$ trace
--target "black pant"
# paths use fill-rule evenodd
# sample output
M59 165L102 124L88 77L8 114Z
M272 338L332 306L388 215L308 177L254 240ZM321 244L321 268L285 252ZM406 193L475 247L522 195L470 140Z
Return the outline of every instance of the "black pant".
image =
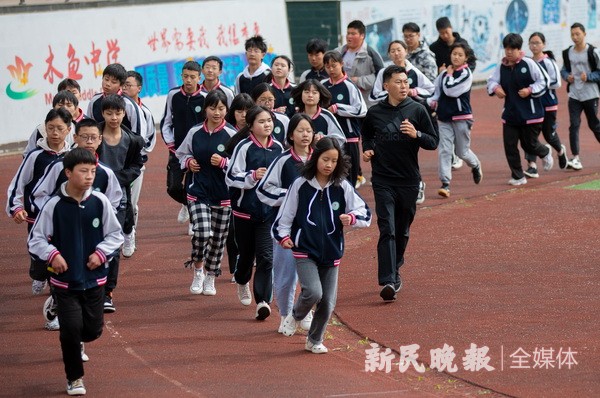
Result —
M557 112L555 111L546 111L544 119L541 130L545 140L549 145L557 151L557 153L561 151L561 142L556 130L557 126L556 118ZM535 155L525 152L525 159L529 162L535 162L537 157Z
M179 161L177 157L173 153L169 152L169 156L167 168L167 191L168 195L176 201L182 204L187 204L186 194L185 189L183 184L183 180L185 172L181 169Z
M581 112L584 112L588 122L589 127L595 135L596 139L600 142L600 121L597 116L598 106L598 98L593 99L581 102L571 98L569 98L568 103L569 117L570 119L569 134L570 145L571 151L574 156L579 155L579 132L581 121Z
M359 173L360 167L359 144L358 142L351 142L345 144L343 149L344 149L345 154L349 156L350 160L350 169L347 177L353 187L356 185L357 180Z
M55 289L57 304L58 317L60 321L60 339L64 365L67 378L70 382L84 376L83 362L81 356L81 342L91 342L100 337L104 325L103 316L104 288L101 286L81 291L77 291L59 288Z
M538 139L542 123L537 123L525 125L511 125L504 123L503 129L504 150L511 173L512 178L516 179L520 179L524 177L522 166L520 153L518 147L519 142L526 153L530 153L542 158L548 155L549 149L540 143Z
M234 274L237 266L237 262L239 253L235 240L234 219L233 216L230 218L229 231L226 242L226 248L228 257L228 261L230 274Z
M256 269L253 282L254 297L257 304L262 301L269 303L272 301L273 279L272 275L273 257L273 241L270 234L272 222L270 221L263 222L255 221L234 217L234 227L235 239L239 252L239 256L235 273L235 279L238 284L245 284L249 282L252 276L252 271L255 258L256 260Z
M378 283L382 286L399 282L398 275L399 269L404 263L404 254L408 243L410 226L414 219L416 212L416 201L418 193L418 185L401 187L383 185L373 182L373 188L378 226L380 234L377 247L378 259Z

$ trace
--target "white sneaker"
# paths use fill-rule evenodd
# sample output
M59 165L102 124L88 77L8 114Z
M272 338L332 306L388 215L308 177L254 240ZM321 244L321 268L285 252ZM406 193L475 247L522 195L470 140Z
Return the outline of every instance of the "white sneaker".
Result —
M212 296L216 295L215 278L216 278L214 274L207 274L204 280L203 287L203 294L208 296Z
M264 301L260 301L262 302L258 303L256 312L255 317L258 320L264 320L269 317L271 313L271 309L269 305Z
M193 281L190 287L190 292L193 294L202 294L203 292L203 287L205 276L204 272L202 268L198 269L194 268L194 274Z
M278 333L282 334L283 332L283 327L285 320L287 316L281 316L280 323L278 329Z
M89 361L89 356L85 353L84 344L82 341L81 346L81 358L83 362L85 362Z
M416 204L421 204L424 202L425 198L425 190L426 184L422 181L421 181L419 186L419 190L418 195L416 200Z
M303 330L308 331L309 331L313 318L313 311L311 310L305 317L301 322L300 320L300 326Z
M134 253L135 249L135 230L134 230L129 234L124 234L124 243L122 248L122 252L123 256L127 258L131 257Z
M68 381L66 390L68 395L72 396L79 395L84 395L86 394L86 390L82 378L73 381L72 382Z
M552 169L554 162L552 155L552 149L550 145L546 144L546 148L547 147L549 151L547 155L542 159L543 163L543 167L545 171L548 171Z
M454 161L451 166L453 170L457 170L461 168L462 167L464 163L462 159L460 157L456 156L455 157Z
M45 325L45 329L51 331L56 331L60 330L60 326L58 317L56 317L51 321L46 321Z
M32 294L35 295L40 295L43 291L45 288L47 284L46 280L40 281L36 280L32 280Z
M238 287L238 297L240 301L243 305L248 306L251 304L252 300L249 284L249 283L243 285L239 284L238 283L237 289Z
M323 354L328 352L328 349L321 343L316 344L312 343L307 339L305 347L306 350L316 354Z
M572 160L568 162L567 168L570 168L576 170L581 170L583 167L581 162L579 158L573 158Z
M43 315L47 322L48 321L53 321L57 316L57 306L51 294L46 300L43 306Z
M194 235L193 224L191 223L189 223L188 230L188 234L189 236L193 236Z
M518 186L527 184L527 180L526 177L521 177L523 178L517 179L511 178L508 182L509 185Z
M177 217L177 221L182 224L188 221L189 219L189 213L188 209L186 205L182 205Z
M282 331L281 333L288 337L294 335L296 331L298 323L294 318L292 314L292 310L285 318L283 322L281 327Z

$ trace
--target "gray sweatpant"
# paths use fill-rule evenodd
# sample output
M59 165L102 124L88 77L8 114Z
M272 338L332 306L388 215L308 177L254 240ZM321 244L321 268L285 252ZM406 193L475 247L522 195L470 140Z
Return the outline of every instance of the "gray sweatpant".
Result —
M295 320L300 321L305 318L308 313L316 303L316 308L313 319L308 334L308 339L311 343L316 344L322 343L327 324L332 314L335 307L337 296L338 266L319 266L312 260L308 258L297 258L296 261L298 277L301 288L301 292L294 306L293 315Z
M454 150L457 156L466 162L467 165L472 168L478 167L480 164L479 160L475 154L470 148L470 133L472 124L472 120L461 120L457 121L447 122L438 121L439 125L439 142L438 147L439 169L439 178L443 184L449 184L452 178L451 172L453 151Z

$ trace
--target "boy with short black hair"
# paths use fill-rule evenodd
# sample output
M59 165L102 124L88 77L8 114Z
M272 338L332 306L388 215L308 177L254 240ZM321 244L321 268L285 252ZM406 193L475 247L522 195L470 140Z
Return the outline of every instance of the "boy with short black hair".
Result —
M246 93L251 94L254 88L259 84L267 81L267 78L270 72L270 68L263 60L267 52L267 45L263 37L259 35L256 35L246 40L245 44L246 56L248 64L244 70L236 77L235 90L235 94Z
M314 38L309 40L306 46L306 51L311 68L303 72L298 80L301 83L309 79L316 79L318 82L328 78L329 76L326 71L323 61L323 55L327 52L328 46L327 42L319 38Z
M547 172L554 165L550 146L545 146L540 143L538 137L540 133L544 116L544 107L540 99L548 89L549 79L545 71L533 59L523 56L525 52L521 51L523 40L519 34L509 33L503 38L503 46L505 50L505 56L487 81L488 94L504 100L504 108L502 114L504 150L511 173L510 185L517 186L526 184L527 180L522 169L521 158L518 147L519 142L526 153L533 154L543 159L544 168Z
M204 80L201 84L201 92L205 97L211 90L219 90L226 94L227 100L227 107L230 107L234 97L234 92L228 87L222 84L219 78L221 74L223 66L223 62L218 56L208 56L203 60L202 67L202 73L204 76Z
M438 68L438 72L441 72L451 65L451 61L450 56L451 52L450 48L455 42L464 44L469 46L468 41L461 37L459 33L454 32L449 17L441 17L436 20L436 29L438 32L438 39L429 46L429 49L434 53L436 64ZM476 60L469 60L469 70L474 71L476 66Z
M183 184L184 171L181 169L179 161L175 153L187 135L188 131L194 126L204 121L204 114L203 110L205 97L202 93L200 85L201 66L195 61L187 61L182 68L182 85L171 89L168 93L163 118L160 124L162 137L169 151L169 155L167 167L167 192L170 197L182 205L178 215L178 222L183 223L189 220L189 213L187 207L186 193ZM191 223L189 229L191 232Z
M81 101L81 88L79 84L76 80L70 78L66 78L60 82L57 87L57 91L67 90L69 91L77 97L78 101Z
M579 157L579 133L581 121L581 113L584 112L590 129L600 143L600 121L597 116L598 110L598 100L600 96L600 56L597 48L585 42L586 33L585 28L581 23L574 23L571 27L571 38L574 44L563 51L563 67L560 72L563 79L567 82L569 118L570 119L569 132L570 147L573 157L568 163L567 167L576 170L581 170L583 167Z
M98 122L103 122L104 120L102 113L102 99L108 95L115 94L123 98L125 102L125 115L123 123L132 133L141 136L144 140L146 144L149 140L145 119L143 112L139 106L128 96L123 92L122 87L125 83L127 78L127 71L121 64L115 63L107 66L103 71L102 84L102 92L94 95L88 106L87 115Z
M117 216L125 234L131 234L134 225L133 218L133 211L131 203L131 184L140 174L144 163L141 153L145 143L142 138L132 133L122 124L125 113L125 101L120 95L112 94L102 99L102 113L105 121L99 124L103 139L97 151L100 160L114 171L123 192L123 197L117 213ZM110 263L108 279L105 288L106 292L105 303L105 312L114 312L115 308L112 297L112 293L117 284L119 261L119 257L115 256Z
M120 226L109 201L103 194L94 191L92 187L96 165L96 158L85 149L77 148L65 155L64 166L68 181L62 184L58 195L50 199L43 209L35 223L29 237L28 245L31 256L38 261L46 261L53 275L49 282L55 287L58 315L61 321L60 336L61 347L67 380L67 394L72 395L85 395L86 391L82 378L84 374L81 346L82 342L92 342L102 335L104 286L107 278L107 259L117 251L123 242Z
M406 58L427 77L433 82L437 76L438 72L435 56L426 43L421 38L420 28L415 22L409 22L403 25L402 30L404 41L407 45L407 54Z
M147 161L148 155L153 149L156 143L156 129L154 119L150 110L147 106L143 104L139 96L143 86L143 78L140 73L132 70L127 72L127 78L122 90L139 106L143 113L147 124L146 128L148 141L146 142L142 152L142 156L144 163ZM125 235L125 242L123 248L123 255L128 258L132 256L136 248L135 234L138 217L138 203L143 181L145 166L143 166L139 177L135 179L131 187L131 202L134 215L133 219L134 227L130 234Z

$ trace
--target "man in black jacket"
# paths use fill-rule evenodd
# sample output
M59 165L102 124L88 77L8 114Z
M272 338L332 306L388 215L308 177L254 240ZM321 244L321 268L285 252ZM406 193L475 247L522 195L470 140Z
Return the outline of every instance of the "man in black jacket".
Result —
M450 20L446 17L442 17L436 20L436 26L439 36L437 40L429 46L430 50L435 54L436 62L438 69L438 73L446 69L447 66L451 65L450 54L450 48L455 42L462 43L468 46L468 42L459 35L459 33L454 32ZM469 63L469 68L474 72L476 65L476 61L474 60Z
M363 160L367 162L372 161L372 182L380 235L377 248L378 254L378 283L383 287L380 294L384 301L393 301L402 285L399 269L404 263L404 254L409 238L409 230L416 212L416 201L421 179L418 162L418 152L420 148L427 150L436 150L439 141L439 137L424 106L408 97L409 84L406 69L393 65L386 68L383 75L383 87L388 93L388 97L368 110L363 126Z

